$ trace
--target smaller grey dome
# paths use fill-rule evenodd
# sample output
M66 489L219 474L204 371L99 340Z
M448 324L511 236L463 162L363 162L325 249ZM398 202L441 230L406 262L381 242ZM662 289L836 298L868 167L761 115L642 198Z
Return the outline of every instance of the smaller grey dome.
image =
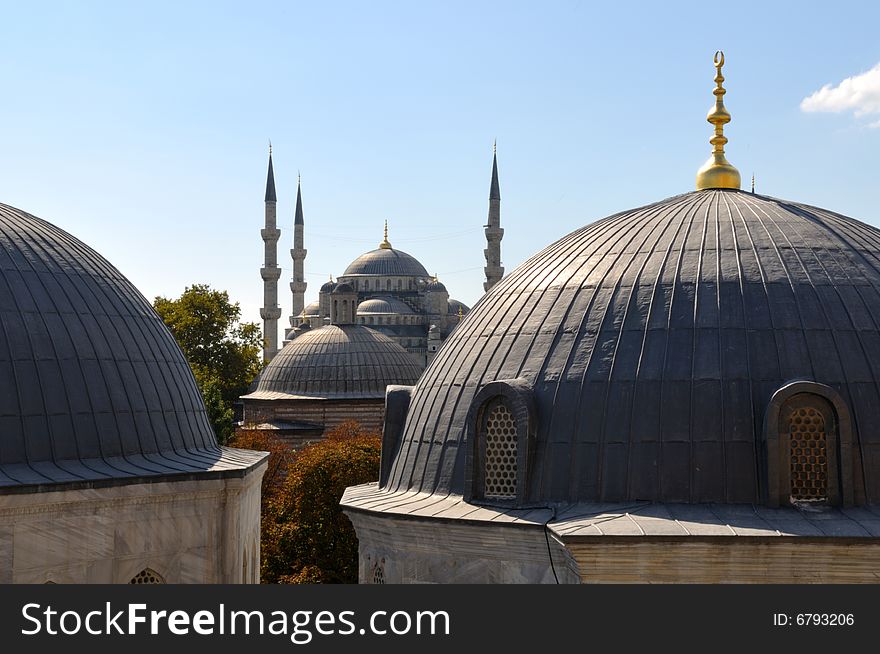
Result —
M335 289L336 285L333 281L328 281L323 284L320 289L320 293L330 293Z
M412 308L398 299L390 296L382 296L363 301L357 306L357 315L382 314L390 314L411 315L415 313Z
M313 302L304 307L303 314L308 317L312 317L319 316L320 310L320 306L318 302Z
M421 374L421 369L411 355L388 336L360 325L328 325L304 333L286 344L263 371L255 390L242 399L355 399L384 398L386 386L394 384L413 385Z
M461 302L457 300L449 298L448 303L448 314L453 314L457 315L460 308L462 314L466 314L471 310L468 306Z
M338 284L333 290L334 293L355 293L355 292L352 286L344 282Z
M425 290L429 292L448 292L444 284L437 280L433 280L428 284L426 285Z

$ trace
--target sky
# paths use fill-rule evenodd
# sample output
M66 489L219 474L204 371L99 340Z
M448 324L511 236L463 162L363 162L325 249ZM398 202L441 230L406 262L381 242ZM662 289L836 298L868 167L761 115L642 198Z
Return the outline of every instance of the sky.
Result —
M92 246L125 274L147 298L178 296L188 284L205 283L228 292L248 321L260 322L263 209L268 143L272 141L278 198L281 326L290 312L291 243L297 173L302 175L306 249L306 302L314 301L320 284L379 243L386 218L393 247L411 253L446 284L452 296L472 306L482 294L484 241L493 141L497 139L502 202L502 261L508 272L537 251L573 230L606 215L693 190L695 172L709 156L712 56L719 47L725 54L728 159L764 194L816 205L880 226L877 153L880 142L880 4L872 2L599 3L571 0L540 2L159 2L0 2L4 30L0 46L0 201L47 219Z

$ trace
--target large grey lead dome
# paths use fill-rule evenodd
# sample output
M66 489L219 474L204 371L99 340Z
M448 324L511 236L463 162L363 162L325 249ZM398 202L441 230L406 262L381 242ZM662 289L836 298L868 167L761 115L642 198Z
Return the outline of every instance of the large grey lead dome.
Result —
M528 460L528 479L520 504L560 501L629 501L760 503L768 498L768 466L774 399L784 389L815 388L832 398L840 428L840 476L853 486L856 503L880 500L880 230L827 210L733 190L705 190L677 196L648 206L616 214L571 233L523 263L488 292L454 332L415 386L384 486L388 490L468 495L471 402L491 381L512 380L510 395L530 395L535 418Z
M363 254L356 258L346 269L342 276L361 275L402 276L411 276L428 277L428 273L420 262L411 255L405 252L389 248L376 249Z
M96 252L63 230L25 212L0 203L0 453L0 489L35 488L54 483L85 482L231 469L258 462L263 455L219 448L189 366L170 333L149 303L124 276Z

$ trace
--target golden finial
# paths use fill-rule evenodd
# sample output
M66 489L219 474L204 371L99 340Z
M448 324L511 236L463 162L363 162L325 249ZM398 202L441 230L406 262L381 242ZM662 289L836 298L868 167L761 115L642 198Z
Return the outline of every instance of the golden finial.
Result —
M751 193L754 194L755 192L755 174L753 173L751 177Z
M463 317L463 312L462 307L463 306L459 305L458 310L458 322L462 322L461 321Z
M714 79L717 87L712 91L716 98L715 106L709 110L707 121L714 125L715 133L709 142L714 146L712 155L696 174L696 190L719 188L739 189L741 184L740 172L725 159L724 146L729 140L723 135L723 126L731 120L731 116L724 107L723 98L726 92L722 85L724 80L721 70L724 64L724 54L720 50L715 53L713 61L716 69L716 75Z
M388 222L386 218L384 225L384 237L383 241L379 245L379 249L392 249L392 246L388 239Z

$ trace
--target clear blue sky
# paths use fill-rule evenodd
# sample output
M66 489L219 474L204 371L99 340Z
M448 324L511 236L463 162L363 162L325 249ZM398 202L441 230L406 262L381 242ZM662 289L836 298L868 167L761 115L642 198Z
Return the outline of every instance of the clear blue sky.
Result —
M439 274L454 296L472 305L482 293L483 238L493 139L497 138L502 197L503 262L509 271L538 249L596 218L692 189L694 173L709 155L712 53L722 47L727 56L728 158L748 178L754 170L760 192L835 210L880 225L877 189L880 110L838 98L837 113L803 112L801 101L823 87L866 72L880 62L877 2L755 3L592 3L567 0L558 2L295 2L1 3L0 200L46 218L92 245L127 275L147 297L179 295L187 284L202 282L229 291L249 320L260 321L263 203L268 139L273 140L279 201L282 325L290 311L290 244L297 170L302 171L310 302L330 272L337 276L353 258L379 244L383 219L390 220L390 240Z

